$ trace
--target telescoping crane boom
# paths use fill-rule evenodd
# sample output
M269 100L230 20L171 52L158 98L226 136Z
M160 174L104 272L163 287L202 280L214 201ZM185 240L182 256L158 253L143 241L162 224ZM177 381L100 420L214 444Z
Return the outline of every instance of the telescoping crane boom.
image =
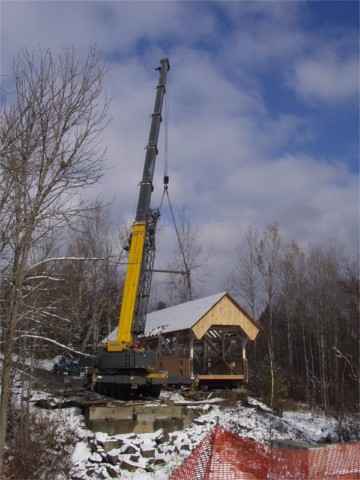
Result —
M166 373L156 371L156 353L137 348L136 338L144 333L146 313L150 290L155 251L155 233L157 221L160 215L158 210L151 208L151 197L153 189L153 181L156 158L158 153L158 142L164 97L166 90L167 74L170 68L168 58L160 59L159 75L154 108L148 142L135 219L130 233L128 263L123 292L116 339L107 342L105 350L97 356L95 374L95 388L98 392L117 397L127 396L134 389L145 394L156 396L160 393L161 386L166 380Z

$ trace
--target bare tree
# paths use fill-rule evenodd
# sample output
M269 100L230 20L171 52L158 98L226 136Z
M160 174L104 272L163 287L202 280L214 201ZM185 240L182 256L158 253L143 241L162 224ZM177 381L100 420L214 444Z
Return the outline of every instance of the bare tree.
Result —
M239 247L240 253L238 260L237 265L232 273L230 281L233 289L246 303L255 318L260 311L265 311L266 324L267 354L268 353L271 384L270 391L270 401L272 405L274 401L275 391L276 349L274 343L274 312L276 301L280 291L280 270L282 254L282 241L280 235L278 226L274 224L267 227L262 234L258 234L255 230L249 229L245 237L245 245Z
M77 232L71 240L68 250L68 256L84 256L88 258L103 258L102 262L84 262L79 269L78 265L70 264L62 268L63 276L67 278L67 294L72 296L71 309L66 315L70 316L77 315L72 324L76 332L74 337L79 339L79 347L82 352L91 344L94 351L96 349L101 339L110 333L114 327L117 314L120 295L120 281L121 275L118 263L122 261L123 252L111 234L110 227L103 207L97 206L91 217L83 218L79 221Z
M280 267L281 263L282 247L282 243L278 226L274 224L267 227L256 246L256 262L258 270L260 274L263 285L265 295L268 320L267 336L268 350L270 367L271 383L270 402L273 406L275 391L275 362L274 329L274 310L276 298L279 292Z
M289 371L293 373L294 365L294 325L302 295L304 294L304 290L301 288L304 282L300 280L304 279L303 278L301 266L304 258L304 254L295 242L292 242L284 248L284 254L281 260L280 269L281 278L280 301L282 303L285 317L287 333L287 341L288 359Z
M325 246L312 248L309 252L307 262L307 301L309 310L313 320L311 331L314 341L317 367L314 374L319 380L321 403L325 411L329 409L330 401L331 382L333 392L334 390L333 384L338 382L339 376L339 357L334 354L333 347L339 348L339 329L340 319L343 314L341 305L342 305L341 293L339 287L339 281L341 277L339 255L335 248ZM335 389L335 396L337 397L339 389Z
M6 123L3 121L4 113L0 111L0 192L0 274L3 275L7 267L7 256L10 238L10 232L9 227L12 221L12 212L11 197L13 186L13 179L6 169L1 168L2 160L10 155L12 150L13 144L17 139L11 138L10 132L16 128L16 124L21 121L22 114L20 113L19 118L15 120L13 119Z
M357 405L358 411L360 411L360 266L359 251L357 251L354 259L348 260L345 266L345 278L342 285L348 298L348 306L351 320L350 331L350 335L357 340L357 363L354 359L354 367L357 371L357 387L358 392Z
M37 254L25 278L24 287L27 291L24 315L24 319L17 329L17 347L22 348L19 343L26 343L29 338L48 339L37 348L37 356L52 355L58 351L57 343L82 352L96 348L101 338L109 334L115 323L117 307L119 300L119 279L121 275L119 271L119 254L115 256L116 246L104 213L104 207L97 204L84 215L81 215L65 238L69 236L67 249L62 248L63 256L57 255L50 240L36 248Z
M234 268L230 275L228 283L228 287L235 295L239 297L244 304L249 310L253 318L257 318L264 308L264 301L260 283L259 273L257 267L257 263L256 250L259 239L259 234L255 229L249 228L245 235L244 241L237 247L236 254L236 259Z
M264 309L259 318L264 328L253 352L257 373L254 383L259 392L267 391L270 378L270 400L290 395L294 399L305 400L314 405L321 405L324 410L334 409L338 412L358 408L360 395L359 387L360 369L359 357L360 299L359 262L350 259L336 242L324 242L312 247L302 248L295 242L284 242L276 225L271 225L260 234L250 230L236 252L236 265L229 282L234 293L239 296L253 314L256 309ZM263 372L261 358L265 359Z
M73 50L68 50L54 56L50 51L40 51L33 54L26 51L20 54L14 64L14 72L16 96L14 102L2 110L0 120L0 177L6 179L11 188L7 201L6 215L2 220L7 227L9 249L7 262L8 294L5 308L4 331L4 352L0 414L0 475L3 470L3 465L8 409L11 391L12 356L18 324L21 320L24 304L24 282L34 246L51 231L61 229L76 216L82 207L78 200L79 190L93 184L101 177L104 152L99 147L99 134L105 126L106 116L106 106L102 97L103 70L96 52L91 50L85 60L79 60Z
M348 282L350 286L350 290L352 310L354 322L354 327L353 331L357 331L357 349L358 347L357 356L357 372L358 394L358 411L360 411L360 266L359 259L356 260L348 270Z

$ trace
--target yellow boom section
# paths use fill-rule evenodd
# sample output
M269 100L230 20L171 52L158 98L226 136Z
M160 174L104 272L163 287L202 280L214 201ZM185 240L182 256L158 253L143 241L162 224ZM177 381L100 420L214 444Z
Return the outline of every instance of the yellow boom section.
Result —
M132 327L133 327L137 297L141 278L141 271L146 232L146 226L145 222L135 222L132 227L130 248L128 260L128 266L123 291L122 302L119 319L116 340L107 343L107 351L122 351L133 343Z

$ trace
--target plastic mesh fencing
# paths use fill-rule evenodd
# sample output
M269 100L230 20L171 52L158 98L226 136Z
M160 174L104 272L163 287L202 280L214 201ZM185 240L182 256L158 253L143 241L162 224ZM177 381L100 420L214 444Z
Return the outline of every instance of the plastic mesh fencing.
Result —
M250 439L240 437L217 426L203 440L192 452L182 465L175 470L170 477L170 480L306 480L351 480L360 479L360 443L331 445L331 446L312 449L292 449L272 448L261 444Z

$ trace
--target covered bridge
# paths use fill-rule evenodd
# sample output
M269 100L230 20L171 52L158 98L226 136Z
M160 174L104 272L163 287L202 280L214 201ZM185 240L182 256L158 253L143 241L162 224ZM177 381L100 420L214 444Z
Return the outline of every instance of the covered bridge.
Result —
M153 312L147 315L144 343L147 347L157 352L159 361L159 368L169 372L169 383L190 383L197 381L204 384L229 382L233 383L246 382L248 378L246 351L247 342L255 340L259 332L259 327L256 321L225 291L211 296L191 301ZM110 337L115 336L115 330Z

